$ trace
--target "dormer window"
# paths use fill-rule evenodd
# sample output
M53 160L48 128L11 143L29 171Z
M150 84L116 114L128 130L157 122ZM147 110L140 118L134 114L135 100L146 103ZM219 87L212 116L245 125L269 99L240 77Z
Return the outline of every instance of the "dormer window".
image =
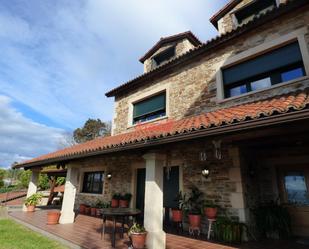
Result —
M174 57L175 55L175 46L171 46L173 47L170 47L166 49L160 53L158 54L153 57L153 61L154 61L156 66L158 66Z
M241 25L246 23L250 21L256 16L260 14L262 14L270 10L276 6L276 1L274 0L256 0L251 3L236 11L235 14L236 20L237 18L238 25Z
M156 119L162 117L166 116L166 93L165 91L160 93L142 100L135 103L133 103L133 124L141 123L144 122Z

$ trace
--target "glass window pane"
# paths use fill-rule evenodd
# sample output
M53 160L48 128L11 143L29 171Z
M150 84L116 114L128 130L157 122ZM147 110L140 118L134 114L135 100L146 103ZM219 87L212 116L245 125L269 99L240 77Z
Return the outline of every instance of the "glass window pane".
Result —
M242 86L238 86L230 89L229 92L229 96L231 97L240 95L247 92L247 90L246 85L240 85Z
M271 80L268 76L268 78L266 78L249 83L251 84L251 87L252 91L258 90L260 89L267 88L271 86Z
M287 175L284 177L285 187L287 194L288 202L293 204L304 205L309 205L309 197L307 188L305 180L305 176L301 173L291 173Z
M283 82L291 80L304 76L302 68L299 68L295 69L285 72L281 74L282 79L282 83Z

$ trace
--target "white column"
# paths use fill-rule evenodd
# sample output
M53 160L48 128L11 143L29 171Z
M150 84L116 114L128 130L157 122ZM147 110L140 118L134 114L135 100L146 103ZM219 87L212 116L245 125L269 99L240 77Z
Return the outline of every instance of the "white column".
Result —
M148 232L146 244L148 249L165 249L166 236L163 230L163 171L164 159L161 155L154 153L148 153L143 156L146 161L146 172L145 195L144 222L144 226Z
M74 223L75 215L74 211L74 207L76 192L76 187L78 183L78 171L80 170L69 165L67 167L67 172L65 186L63 201L62 205L61 214L59 222L61 224Z
M234 148L229 148L229 155L232 159L233 163L233 167L229 167L229 180L236 183L236 191L231 193L230 199L232 207L238 211L239 221L244 223L248 221L247 215L248 211L246 207L245 200L245 195L243 187L243 180L241 170L241 161L240 152L238 147L232 147Z
M39 175L40 169L36 169L38 168L34 169L31 169L31 175L28 187L27 194L27 198L36 193L37 191L37 187ZM23 207L23 211L27 211L27 208L24 204Z

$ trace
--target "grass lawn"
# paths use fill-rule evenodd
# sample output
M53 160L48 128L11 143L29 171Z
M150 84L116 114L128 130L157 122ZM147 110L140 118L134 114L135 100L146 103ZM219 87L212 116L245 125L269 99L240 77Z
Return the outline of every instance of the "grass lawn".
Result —
M59 243L29 229L13 221L8 219L3 219L5 220L0 220L0 249L43 249L41 248L48 249L63 249L67 248Z

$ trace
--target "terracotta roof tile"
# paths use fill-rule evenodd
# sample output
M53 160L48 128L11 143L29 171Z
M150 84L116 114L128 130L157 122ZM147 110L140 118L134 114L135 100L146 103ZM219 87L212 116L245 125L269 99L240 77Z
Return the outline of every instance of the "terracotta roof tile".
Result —
M100 138L57 151L20 163L17 167L27 166L28 165L35 162L40 162L44 163L47 160L54 160L59 159L59 161L64 160L74 155L86 155L89 153L97 151L103 151L107 149L137 143L141 141L148 141L160 138L189 132L204 129L211 127L218 127L244 121L250 119L252 120L277 114L282 114L291 111L301 110L307 107L309 103L309 94L307 90L288 94L260 101L249 103L201 114L176 121L172 120L165 123L157 124L150 126L140 126L134 131L113 136L105 137Z

